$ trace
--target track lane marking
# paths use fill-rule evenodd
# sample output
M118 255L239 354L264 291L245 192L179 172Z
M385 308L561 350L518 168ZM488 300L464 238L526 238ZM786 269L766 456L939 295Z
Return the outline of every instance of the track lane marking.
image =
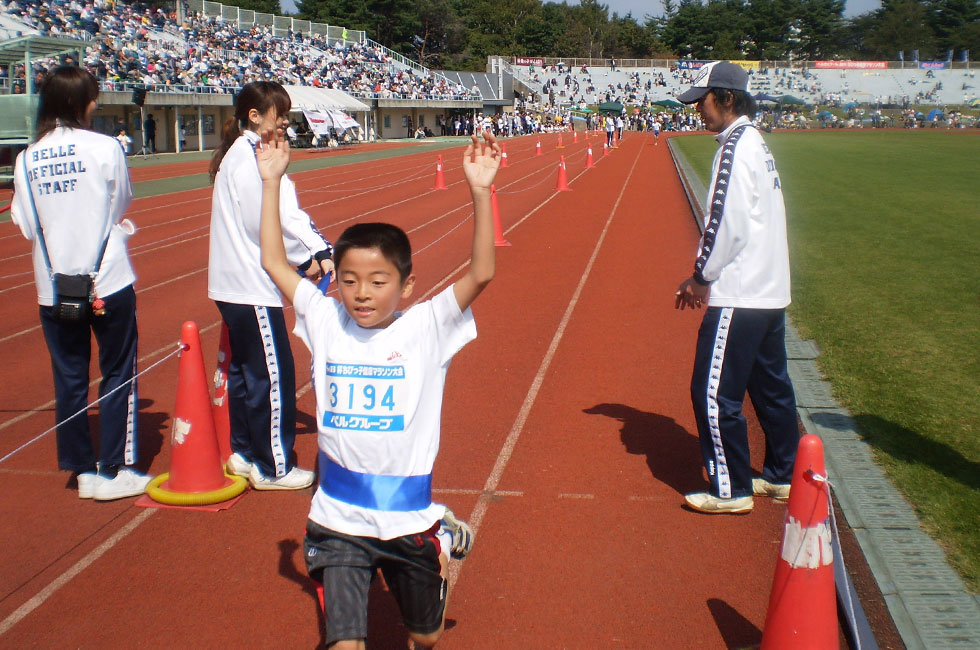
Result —
M572 315L606 237L607 233L643 152L642 146L638 152L594 247L591 255L549 346L533 379L520 410L505 441L468 521L475 537L477 533L515 448L543 383L544 378L556 353ZM462 566L461 560L450 560L448 588L451 592L459 578ZM554 192L550 197L515 224L508 232L528 218L547 203L557 196L559 192ZM584 170L572 180L576 180L585 172Z

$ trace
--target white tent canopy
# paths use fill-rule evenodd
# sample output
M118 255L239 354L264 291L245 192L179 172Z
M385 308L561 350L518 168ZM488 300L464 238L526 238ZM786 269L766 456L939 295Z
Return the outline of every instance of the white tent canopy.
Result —
M285 85L285 88L290 97L292 105L292 110L298 111L305 110L336 110L358 112L370 112L370 107L341 90L320 88L308 86Z

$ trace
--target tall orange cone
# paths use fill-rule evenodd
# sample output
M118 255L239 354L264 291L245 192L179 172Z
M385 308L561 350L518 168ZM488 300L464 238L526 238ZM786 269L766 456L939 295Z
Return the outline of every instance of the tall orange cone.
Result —
M555 191L571 191L571 189L568 185L564 155L560 157L557 180Z
M543 154L540 139L538 139L536 145L536 156L542 156Z
M760 650L830 649L839 647L839 631L836 606L833 564L832 533L829 518L828 493L822 441L816 435L806 434L799 442L795 463L781 549L776 568Z
M184 323L182 329L177 391L171 436L170 472L155 477L149 484L146 491L153 500L170 505L206 505L228 500L244 491L247 484L245 478L226 476L223 470L211 409L210 398L197 324L189 321Z
M437 163L435 183L432 189L437 190L445 190L449 188L446 185L444 177L442 156L439 154Z
M226 323L222 321L216 368L213 381L214 385L214 397L212 403L212 412L214 424L222 465L227 461L231 454L230 443L230 416L227 386L228 373L231 360L231 353L228 328Z
M616 130L613 131L612 148L619 148L619 142L618 135Z
M499 208L495 185L491 185L491 201L493 221L495 242L494 242L495 246L500 247L512 246L504 237L501 224Z
M556 148L559 149L564 148L564 146L562 140L562 135L559 131L557 144Z
M593 154L592 149L590 144L587 149L586 162L586 168L594 168Z
M505 168L509 167L508 159L508 155L506 149L506 144L501 142L501 159L500 163L499 168Z
M577 143L578 141L577 130L576 132L573 128L573 143Z
M609 150L608 143L604 141L603 144L603 155L604 157L609 155Z

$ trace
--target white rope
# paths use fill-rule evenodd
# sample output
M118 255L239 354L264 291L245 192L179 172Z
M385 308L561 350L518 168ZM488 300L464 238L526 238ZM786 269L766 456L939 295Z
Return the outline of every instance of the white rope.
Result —
M840 547L840 559L843 578L848 584L844 591L847 593L847 605L849 617L852 624L856 622L856 615L852 595L852 591L850 587L851 581L848 575L843 555L843 548L839 544L840 538L831 496L829 488L827 491L828 503L833 534L838 541L838 546ZM861 650L861 634L853 634L854 640L856 646L856 650ZM825 482L827 486L834 487L826 476L817 478L819 475L813 474L814 479Z
M93 407L97 405L102 401L135 381L139 377L176 355L177 355L184 349L184 345L179 343L176 350L154 363L135 375L129 380L84 407L75 413L7 454L0 459L0 464L42 438L62 425Z

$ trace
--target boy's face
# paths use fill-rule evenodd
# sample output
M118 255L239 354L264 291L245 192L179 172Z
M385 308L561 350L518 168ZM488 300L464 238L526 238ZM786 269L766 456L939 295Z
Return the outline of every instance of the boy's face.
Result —
M401 300L409 297L413 289L415 276L410 274L402 284L398 269L376 248L351 248L344 254L338 273L338 284L341 298L346 310L360 327L378 329L385 328L393 322L395 312Z

